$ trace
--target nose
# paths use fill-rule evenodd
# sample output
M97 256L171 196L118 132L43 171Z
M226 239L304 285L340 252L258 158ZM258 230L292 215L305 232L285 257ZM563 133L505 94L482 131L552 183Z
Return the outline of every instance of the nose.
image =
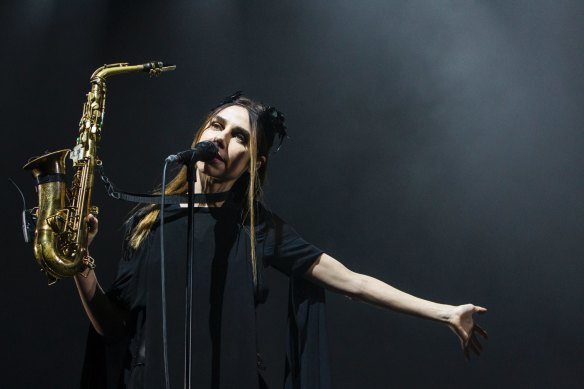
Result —
M216 134L214 138L213 137L212 142L216 144L216 146L220 149L224 149L226 144L226 135L227 137L226 131L221 131L220 133Z

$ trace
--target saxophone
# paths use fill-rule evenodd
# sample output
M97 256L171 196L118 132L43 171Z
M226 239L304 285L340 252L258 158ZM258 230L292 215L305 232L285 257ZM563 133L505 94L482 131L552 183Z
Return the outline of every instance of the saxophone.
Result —
M105 65L95 70L90 79L91 89L88 93L79 125L79 132L76 145L72 150L66 149L48 153L39 157L33 157L22 168L31 171L36 183L39 206L30 211L36 222L34 242L34 255L37 262L48 278L49 285L53 284L59 279L73 276L79 273L86 275L89 270L95 268L94 260L89 256L87 244L88 232L88 214L97 215L99 209L91 204L95 168L101 166L102 162L97 155L97 145L100 140L106 100L106 78L115 75L136 72L148 72L150 77L157 76L163 72L175 70L175 65L165 65L161 62L150 62L142 65L130 65L126 63L120 63ZM65 184L66 173L65 159L69 155L73 162L74 174L69 190Z

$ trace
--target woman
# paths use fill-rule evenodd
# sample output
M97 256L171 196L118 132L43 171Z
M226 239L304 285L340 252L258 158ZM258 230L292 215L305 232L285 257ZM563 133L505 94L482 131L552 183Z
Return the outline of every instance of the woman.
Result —
M258 373L259 366L255 322L255 307L265 299L266 291L263 280L263 268L272 266L289 275L291 280L289 330L285 387L322 388L330 386L327 370L322 287L372 304L447 324L459 337L466 358L472 352L479 354L481 350L476 334L486 337L486 332L473 322L473 314L486 312L485 308L472 305L451 306L423 300L400 291L374 278L350 271L338 261L304 240L288 225L264 207L261 200L261 187L266 174L270 150L277 136L280 142L287 135L283 115L273 108L258 103L237 93L212 110L197 133L193 145L201 141L213 141L218 147L218 155L209 162L197 162L195 192L201 194L195 204L194 236L195 240L192 347L192 381L197 388L257 388L265 385ZM164 387L160 274L159 205L148 205L135 211L127 222L126 243L117 278L108 294L103 292L93 271L85 278L76 275L75 280L85 309L96 333L89 339L84 382L85 387ZM184 353L184 296L186 209L181 206L166 206L164 223L166 259L168 372L172 387L182 386ZM164 190L166 194L184 194L187 188L186 170L184 166ZM98 224L96 218L90 217L90 241L96 236Z

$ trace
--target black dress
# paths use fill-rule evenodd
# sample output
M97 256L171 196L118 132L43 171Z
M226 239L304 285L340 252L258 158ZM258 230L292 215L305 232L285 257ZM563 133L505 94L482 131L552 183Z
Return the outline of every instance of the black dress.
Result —
M290 276L289 334L286 367L285 388L327 388L329 384L324 325L324 291L299 278L323 252L305 241L287 224L272 213L260 207L256 226L257 286L253 283L248 227L243 223L241 210L233 205L219 208L195 208L194 227L192 354L192 383L195 388L260 388L257 353L255 308L266 296L263 267L272 266ZM130 312L127 337L115 339L103 338L93 332L89 338L82 384L83 388L164 388L160 262L160 240L158 228L154 228L137 251L125 247L116 280L108 293L111 299ZM165 257L169 371L171 388L183 387L185 337L184 333L187 209L172 206L165 209Z

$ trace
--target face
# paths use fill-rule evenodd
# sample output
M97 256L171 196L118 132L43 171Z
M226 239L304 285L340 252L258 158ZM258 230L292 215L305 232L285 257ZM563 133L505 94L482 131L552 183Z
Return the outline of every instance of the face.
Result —
M210 121L207 127L202 133L199 141L213 141L218 146L218 156L211 161L207 162L197 162L197 169L203 174L207 175L213 182L231 185L248 169L250 157L249 147L251 140L250 118L247 109L236 105L232 105L218 112Z

